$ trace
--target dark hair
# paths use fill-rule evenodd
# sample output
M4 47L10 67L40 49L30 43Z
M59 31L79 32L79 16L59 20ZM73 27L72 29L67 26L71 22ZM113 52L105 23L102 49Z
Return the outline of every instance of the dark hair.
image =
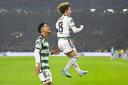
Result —
M58 8L59 11L62 15L67 9L68 11L68 9L70 6L69 2L62 2L64 3L60 3L57 8Z
M46 23L42 23L38 25L38 33L41 33L41 29L45 24Z

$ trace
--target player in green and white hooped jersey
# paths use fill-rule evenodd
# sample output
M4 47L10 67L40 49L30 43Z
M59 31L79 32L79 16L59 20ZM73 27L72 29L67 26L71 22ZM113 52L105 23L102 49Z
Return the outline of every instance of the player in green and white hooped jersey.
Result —
M36 64L36 72L39 76L40 79L44 85L52 85L52 79L51 72L50 71L48 62L49 60L48 56L50 55L49 44L47 39L50 32L51 32L48 25L44 23L41 23L38 27L38 31L40 35L37 39L35 45L35 51L34 52Z
M76 62L79 56L75 47L72 42L70 38L70 30L71 30L75 33L82 31L82 30L84 26L82 25L81 24L79 28L76 27L73 20L70 15L71 15L71 13L70 4L67 2L63 2L65 3L61 3L58 5L58 9L62 15L58 20L56 23L57 34L58 40L58 46L62 52L66 54L69 58L70 59L66 66L65 67L62 72L65 76L71 78L71 76L68 72L69 68L72 66L75 68L80 75L81 76L82 76L88 72L89 71L84 71L80 69Z

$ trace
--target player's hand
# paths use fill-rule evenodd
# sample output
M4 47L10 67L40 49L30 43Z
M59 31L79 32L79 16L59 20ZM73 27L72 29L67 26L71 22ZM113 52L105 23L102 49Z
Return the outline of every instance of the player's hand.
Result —
M41 67L41 63L37 63L35 67L35 73L38 75L40 73Z
M81 27L83 30L84 26L85 25L80 25L80 29Z
M60 53L60 49L58 48L53 48L51 51L51 55L54 54L56 55Z

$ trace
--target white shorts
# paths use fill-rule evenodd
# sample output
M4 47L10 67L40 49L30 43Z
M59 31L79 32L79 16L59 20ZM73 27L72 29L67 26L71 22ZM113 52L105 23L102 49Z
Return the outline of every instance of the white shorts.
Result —
M61 51L66 54L70 53L71 51L76 50L76 49L71 40L70 39L60 38L58 40L58 46Z
M48 69L41 71L39 75L39 77L43 84L50 82L52 82L52 76L50 70L51 69Z

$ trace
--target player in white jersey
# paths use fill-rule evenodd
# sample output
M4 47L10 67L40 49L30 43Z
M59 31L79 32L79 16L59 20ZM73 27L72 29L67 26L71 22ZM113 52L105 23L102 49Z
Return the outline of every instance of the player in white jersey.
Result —
M57 33L58 41L58 46L62 52L66 54L70 59L66 66L65 67L62 72L64 73L62 74L70 78L71 78L71 76L68 72L68 71L71 66L75 66L74 67L80 75L81 76L83 76L87 72L89 71L85 71L81 70L76 62L79 56L75 47L72 42L70 38L70 30L71 30L75 33L79 32L85 27L82 25L80 25L80 28L77 28L74 23L73 20L70 16L71 15L71 11L70 6L68 2L63 2L65 3L60 3L58 6L58 8L60 12L62 15L58 20L56 24Z

